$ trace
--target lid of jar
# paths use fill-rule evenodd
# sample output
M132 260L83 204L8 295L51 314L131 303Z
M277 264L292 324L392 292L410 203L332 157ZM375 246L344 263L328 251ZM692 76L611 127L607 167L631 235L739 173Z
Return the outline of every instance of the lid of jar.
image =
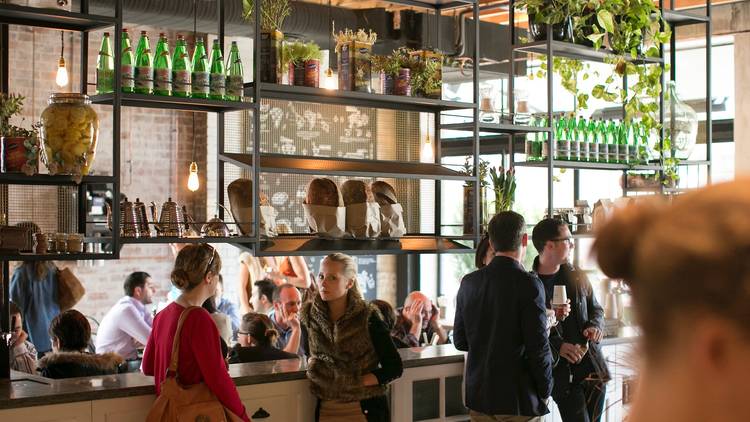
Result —
M55 93L51 93L48 102L51 103L79 103L90 104L90 100L87 94L80 93L68 93L59 92Z

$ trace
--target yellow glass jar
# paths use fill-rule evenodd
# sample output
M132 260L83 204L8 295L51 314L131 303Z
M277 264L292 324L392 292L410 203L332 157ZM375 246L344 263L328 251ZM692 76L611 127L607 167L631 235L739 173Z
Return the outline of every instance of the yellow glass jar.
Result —
M60 174L71 175L80 177L88 174L93 162L95 154L99 128L99 121L96 113L90 105L90 101L87 95L76 93L52 93L48 101L48 105L42 113L41 118L42 126L41 131L42 153L41 158L51 174L56 175Z

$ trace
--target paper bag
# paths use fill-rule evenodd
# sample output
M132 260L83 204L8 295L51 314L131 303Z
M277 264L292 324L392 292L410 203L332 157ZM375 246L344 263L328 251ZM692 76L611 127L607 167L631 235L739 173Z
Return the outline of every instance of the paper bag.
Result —
M346 207L346 224L345 226L347 235L356 239L365 239L379 237L381 227L380 214L380 206L375 202L367 202L365 203L352 204Z
M276 217L278 213L272 206L268 205L260 205L260 235L268 237L274 237L278 236L277 228Z
M346 214L346 207L338 207L303 204L306 220L312 232L322 237L329 238L342 238L345 232Z
M406 234L406 230L403 218L403 210L401 204L393 204L391 205L384 205L380 207L381 229L381 237L400 237Z

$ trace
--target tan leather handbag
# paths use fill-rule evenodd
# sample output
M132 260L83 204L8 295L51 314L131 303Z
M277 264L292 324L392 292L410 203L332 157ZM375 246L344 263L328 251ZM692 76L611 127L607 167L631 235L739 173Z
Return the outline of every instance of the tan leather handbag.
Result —
M188 307L181 313L178 323L173 344L170 365L166 377L161 385L161 393L152 406L146 419L147 422L243 422L242 418L225 408L215 395L202 383L184 387L179 384L177 371L181 330L189 313L200 307Z
M61 311L65 311L73 308L81 299L85 294L85 289L82 283L72 271L69 268L57 269L58 294L57 297L57 301Z

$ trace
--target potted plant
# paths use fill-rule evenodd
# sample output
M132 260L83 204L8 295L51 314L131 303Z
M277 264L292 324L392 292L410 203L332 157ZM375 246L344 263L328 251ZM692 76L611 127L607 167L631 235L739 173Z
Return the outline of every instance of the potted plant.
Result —
M428 98L439 99L442 97L442 56L438 53L431 53L429 57L422 52L418 52L411 57L415 57L415 68L412 73L412 87L415 95Z
M464 228L464 234L474 234L474 197L476 190L474 181L466 181L463 186L464 208L464 216L463 220ZM479 159L479 173L480 185L479 189L480 201L480 224L486 222L489 214L486 209L487 202L485 199L485 194L487 185L487 177L489 169L489 162ZM470 161L470 157L466 157L461 173L470 176L474 176L474 168Z
M515 4L519 7L526 9L529 19L529 31L531 36L534 41L542 41L547 39L547 24L552 26L552 40L572 42L573 36L572 17L578 9L577 0L520 0Z
M289 0L261 0L260 8L261 12L260 20L261 32L260 37L261 59L261 82L281 83L282 79L282 44L284 35L281 30L284 21L291 13L291 8ZM255 5L253 0L243 0L243 20L252 22L254 9Z
M10 94L0 93L0 172L22 172L28 175L32 175L38 173L39 139L39 124L33 124L31 129L26 129L10 124L10 118L23 112L24 97L16 94Z
M391 55L374 55L372 59L372 70L379 74L380 86L380 93L387 95L393 95L394 93L395 82L399 75L402 66L398 56L392 53Z
M419 65L415 60L411 50L401 46L392 53L393 69L398 68L398 73L394 82L394 86L393 90L395 95L408 96L412 96L412 77Z
M495 199L494 203L495 207L495 214L504 211L511 211L515 200L515 192L516 188L515 173L515 169L508 169L506 172L501 165L498 169L493 167L489 169L489 174L492 184Z
M322 52L319 46L313 42L305 43L304 68L304 86L319 88L320 72L320 62L322 58Z
M306 51L305 43L300 41L294 41L292 42L284 42L282 48L282 60L281 65L284 72L288 72L288 81L289 85L304 86L304 76L305 68L304 64Z

